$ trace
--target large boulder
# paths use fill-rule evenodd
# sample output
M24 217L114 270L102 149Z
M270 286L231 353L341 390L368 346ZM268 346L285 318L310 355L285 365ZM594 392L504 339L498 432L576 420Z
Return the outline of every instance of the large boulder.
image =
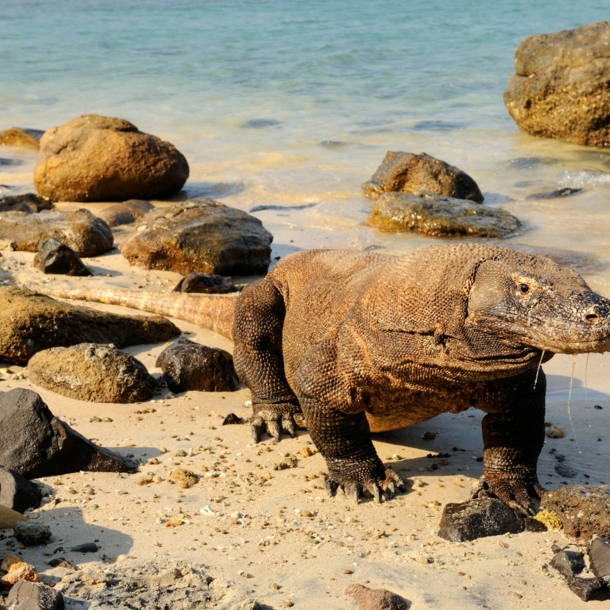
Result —
M506 108L520 128L532 135L565 140L579 144L602 147L610 147L610 22L604 21L574 29L529 37L520 44L515 54L515 74L510 79L504 97Z
M111 345L84 343L69 347L58 347L41 351L34 355L28 363L29 380L39 386L65 396L79 400L104 403L129 403L145 401L153 397L155 381L141 362L129 354L122 352Z
M132 199L121 203L116 203L96 212L96 215L107 223L109 227L114 227L135 222L139 220L155 207L149 202L144 200Z
M186 275L192 272L215 274L253 275L266 273L270 260L272 236L263 226L261 221L245 212L225 205L210 199L199 199L180 202L164 208L158 208L148 213L123 242L120 247L122 254L131 264L150 269L170 270Z
M35 129L25 128L18 128L14 127L0 132L0 145L8 146L27 147L35 149L39 148L41 138L45 131Z
M179 191L187 180L189 173L188 163L184 157L171 143L162 141L158 137L140 132L135 125L125 120L91 114L78 117L60 126L48 130L41 139L38 162L34 172L34 182L37 190L43 197L58 201L123 201L133 198L146 199L167 197Z
M0 359L13 363L24 364L37 352L54 347L62 346L66 347L83 343L111 343L120 348L131 345L156 343L166 341L180 334L180 330L168 320L159 316L133 316L113 314L61 302L31 290L14 286L0 287Z
M38 251L40 242L53 236L82 256L89 257L105 253L112 249L113 243L113 236L109 227L100 219L94 216L87 210L82 209L71 212L66 212L54 210L44 210L36 214L21 212L0 212L0 243L13 250L34 252Z
M0 464L29 479L58 475L81 471L134 472L138 469L134 461L95 445L53 415L39 395L30 390L19 388L0 394Z
M467 174L461 170L425 153L418 154L388 151L381 165L372 176L371 180L362 185L365 195L372 199L378 199L384 192L397 192L412 193L420 191L427 191L438 195L460 199L467 199L479 203L483 202L484 198L476 182Z
M518 219L502 209L491 209L465 200L442 197L426 192L411 194L391 192L383 194L375 203L368 220L368 224L386 232L415 232L435 237L457 236L502 237L515 231L522 225Z

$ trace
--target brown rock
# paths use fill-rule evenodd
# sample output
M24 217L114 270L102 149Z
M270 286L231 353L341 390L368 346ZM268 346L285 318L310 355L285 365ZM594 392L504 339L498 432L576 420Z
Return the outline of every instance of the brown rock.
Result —
M369 181L362 185L366 196L372 199L377 199L385 192L397 192L412 193L420 191L427 191L438 195L460 199L468 199L478 203L482 203L484 198L476 183L471 177L459 169L448 164L425 153L418 154L388 151L381 165Z
M0 198L0 212L11 211L30 213L37 213L43 210L49 210L54 208L53 203L40 197L37 195L30 193L19 195L7 196Z
M81 116L46 132L40 141L40 153L34 175L34 182L37 190L42 196L55 201L123 201L134 198L146 199L167 197L179 191L187 180L189 173L188 163L182 154L171 144L151 135L140 132L135 126L126 120L90 114Z
M99 211L96 211L96 216L104 220L109 227L114 227L135 222L141 220L150 210L155 209L153 205L147 201L136 199L132 199L124 202L114 204Z
M567 535L589 541L595 534L605 537L610 537L610 486L606 485L596 486L576 485L574 486L564 486L544 495L541 502L541 508L554 512L562 523L564 531Z
M344 592L345 595L353 597L360 610L407 610L409 604L405 599L394 593L384 589L371 589L365 586L358 584L354 584L347 587Z
M172 270L184 275L194 272L214 274L229 274L250 275L266 273L270 260L272 235L263 227L261 221L242 211L229 207L210 199L197 199L176 203L168 207L151 211L120 246L121 253L131 264L150 269Z
M34 266L46 274L60 274L83 277L92 275L91 271L86 267L76 252L64 244L55 237L51 237L40 242L38 251L34 259Z
M18 569L13 570L2 576L0 580L3 585L10 587L14 585L19 581L40 582L40 578L37 572L33 566L24 562Z
M25 128L23 129L14 127L0 132L0 145L11 146L28 147L38 149L40 144L40 139L45 131Z
M180 330L171 322L159 316L132 316L112 314L61 302L28 289L14 286L0 287L0 358L8 362L25 365L31 357L39 351L53 347L76 345L80 343L111 343L120 348L131 345L166 341L180 334Z
M193 293L218 294L225 294L229 292L234 292L239 289L234 285L231 277L224 277L219 275L215 275L195 273L191 273L180 280L173 290L174 292Z
M30 214L22 212L6 212L0 213L0 242L12 250L36 252L40 242L51 237L55 237L78 253L79 256L88 257L104 253L112 249L113 243L113 237L110 228L100 219L95 217L88 211L83 209L72 212L52 211L44 210L37 214Z
M602 147L610 147L610 22L602 21L574 29L529 37L520 44L515 54L515 74L510 78L504 100L507 110L521 129L532 135L565 140L579 144Z
M382 195L373 206L367 224L387 232L415 232L435 237L458 236L500 237L514 233L521 225L520 221L505 210L488 208L465 200L442 197L426 192L415 194L407 194L395 192L390 192Z
M40 351L31 358L28 364L29 379L34 384L62 395L79 400L104 403L129 403L145 401L153 397L155 382L143 364L134 357L118 350L114 346L84 343L70 347L58 347Z

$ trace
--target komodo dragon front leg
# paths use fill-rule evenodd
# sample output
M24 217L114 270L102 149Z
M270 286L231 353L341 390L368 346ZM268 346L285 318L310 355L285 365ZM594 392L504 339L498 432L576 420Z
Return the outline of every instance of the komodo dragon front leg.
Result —
M533 514L532 498L541 498L544 491L537 478L537 462L544 443L544 429L546 381L544 373L541 369L537 379L535 370L529 370L517 376L492 382L488 385L480 408L488 413L483 419L482 427L484 444L484 470L477 489L473 492L473 497L492 494L518 511Z

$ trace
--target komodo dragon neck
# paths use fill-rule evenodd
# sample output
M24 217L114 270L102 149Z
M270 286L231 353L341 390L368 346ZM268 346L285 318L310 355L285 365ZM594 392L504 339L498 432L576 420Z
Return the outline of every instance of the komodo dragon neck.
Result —
M190 322L212 330L232 340L232 330L236 297L240 294L220 295L194 294L171 292L167 293L161 292L123 290L111 288L81 288L73 289L45 287L44 292L50 296L61 298L91 301L122 306L166 316Z

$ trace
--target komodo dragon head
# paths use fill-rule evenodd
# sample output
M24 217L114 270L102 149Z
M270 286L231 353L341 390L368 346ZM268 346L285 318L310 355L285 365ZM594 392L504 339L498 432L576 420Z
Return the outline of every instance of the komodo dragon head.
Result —
M512 343L518 342L547 352L573 354L592 352L602 352L610 350L610 300L592 291L581 277L569 268L561 267L546 256L532 255L506 248L494 248L495 254L477 265L468 301L467 323L500 338L506 337Z

